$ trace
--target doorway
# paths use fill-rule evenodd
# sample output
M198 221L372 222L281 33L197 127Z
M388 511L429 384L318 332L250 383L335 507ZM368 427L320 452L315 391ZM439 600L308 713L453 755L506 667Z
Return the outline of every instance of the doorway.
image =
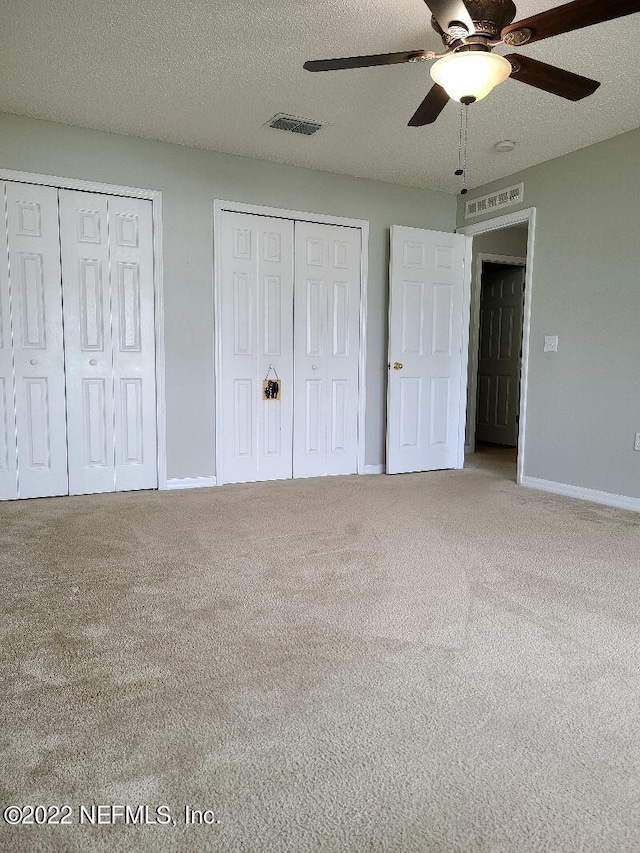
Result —
M465 454L485 454L512 466L518 484L522 481L524 461L532 269L535 229L535 209L530 209L460 229L462 233L473 238L473 262L470 305L467 417Z

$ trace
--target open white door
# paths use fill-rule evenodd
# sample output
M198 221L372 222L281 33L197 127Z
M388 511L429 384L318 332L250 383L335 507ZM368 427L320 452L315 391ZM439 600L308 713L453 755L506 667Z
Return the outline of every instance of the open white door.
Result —
M442 469L461 468L463 464L466 394L468 309L470 258L466 259L468 240L461 235L397 226L391 228L388 410L387 415L387 458L386 469L388 474Z

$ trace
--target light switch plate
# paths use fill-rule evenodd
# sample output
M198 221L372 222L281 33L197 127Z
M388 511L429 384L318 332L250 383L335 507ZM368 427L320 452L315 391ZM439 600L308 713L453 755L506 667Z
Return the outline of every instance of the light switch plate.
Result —
M545 336L544 343L544 352L558 352L558 336Z

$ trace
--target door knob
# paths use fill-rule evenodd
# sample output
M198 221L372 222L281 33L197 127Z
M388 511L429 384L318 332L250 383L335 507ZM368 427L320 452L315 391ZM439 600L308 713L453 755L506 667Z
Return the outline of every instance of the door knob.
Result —
M317 365L312 365L312 370L314 370L314 371L318 369Z
M89 365L94 366L97 364L97 360L93 358L89 360Z
M31 358L30 360L30 364L36 366L38 362L36 358Z
M403 369L403 364L399 362L394 362L394 364L393 366L394 370L399 370Z

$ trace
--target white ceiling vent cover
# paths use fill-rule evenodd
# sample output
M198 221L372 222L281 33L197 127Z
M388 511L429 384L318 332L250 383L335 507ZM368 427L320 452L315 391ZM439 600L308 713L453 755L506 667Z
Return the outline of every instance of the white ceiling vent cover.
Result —
M504 208L514 206L520 204L524 201L524 182L498 191L491 194L468 201L465 208L465 219L471 218L495 211Z
M267 124L268 127L309 136L315 134L323 125L323 123L285 114L276 114Z

